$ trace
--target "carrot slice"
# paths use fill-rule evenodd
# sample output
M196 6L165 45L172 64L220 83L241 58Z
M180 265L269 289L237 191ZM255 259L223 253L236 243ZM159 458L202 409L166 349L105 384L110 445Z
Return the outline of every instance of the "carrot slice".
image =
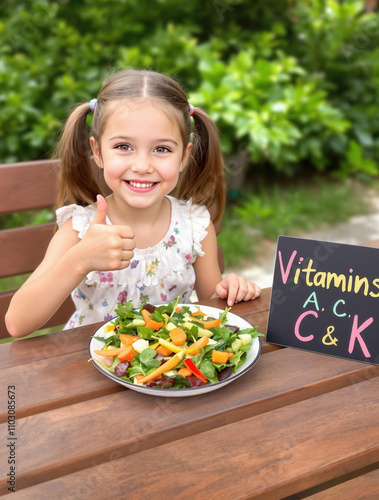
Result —
M186 341L187 340L187 336L182 328L177 327L177 328L172 329L169 333L169 335L174 345L179 346L183 345Z
M125 345L124 347L111 349L98 350L94 350L95 353L101 356L108 357L118 356L125 348Z
M213 350L212 353L212 362L216 364L223 364L227 362L228 360L228 353L225 351L221 351Z
M130 345L136 341L139 340L140 337L136 335L126 334L120 334L120 340L125 346L129 346Z
M204 337L201 337L189 347L185 352L193 356L199 353L201 348L205 347L208 343L209 342L209 338L206 336L202 336Z
M192 375L192 371L188 368L184 367L180 369L177 373L179 375L184 376L182 377L190 376Z
M154 370L146 376L145 377L140 379L139 382L141 383L145 383L150 381L156 378L161 375L165 372L170 370L174 368L179 364L182 359L184 355L184 351L181 352L176 354L167 361Z
M194 318L196 321L202 323L204 327L204 329L211 329L211 328L220 326L221 322L221 320L220 319L206 320L205 320Z
M142 315L145 321L145 327L149 328L156 331L160 330L164 325L164 323L162 322L158 322L152 319L151 314L150 312L145 309L142 309Z
M167 357L171 355L173 353L169 349L161 345L158 345L160 346L156 348L156 352L163 355L163 356Z
M127 347L117 356L120 361L133 361L136 352L130 344L128 347Z
M204 316L205 318L206 314L199 310L200 311L196 311L192 313L191 314L192 317L200 316Z

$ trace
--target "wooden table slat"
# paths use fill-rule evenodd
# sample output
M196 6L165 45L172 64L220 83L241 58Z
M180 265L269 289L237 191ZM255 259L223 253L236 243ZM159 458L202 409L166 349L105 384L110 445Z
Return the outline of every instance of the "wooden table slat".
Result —
M379 468L375 470L361 475L313 495L309 496L307 500L330 500L343 499L366 500L377 500L379 497Z
M356 385L358 393L363 382L379 374L379 367L305 352L298 356L298 350L283 349L265 354L249 372L221 390L190 398L169 398L151 397L127 389L99 398L99 391L113 390L106 378L84 359L70 355L76 361L76 365L68 363L65 369L65 356L56 359L62 361L53 377L43 373L50 366L44 365L32 375L28 384L17 383L18 403L27 400L29 408L17 407L18 421L19 452L23 459L18 471L18 483L25 486L38 477L50 476L53 470L62 475L62 470L74 471L90 465L93 459L104 460L112 449L117 449L124 455L158 446L164 443L201 432L260 414L347 386ZM38 399L30 388L39 383L46 400ZM132 407L133 420L122 423L122 415L127 414ZM5 378L10 381L15 368L3 371ZM21 413L34 413L29 417L19 419ZM38 401L45 413L37 414ZM119 438L115 446L113 438L116 429ZM69 405L68 393L75 404ZM81 397L86 401L77 404ZM113 384L117 391L121 386ZM98 395L93 399L89 398L93 394ZM47 412L49 404L53 410ZM55 409L61 402L62 408ZM47 385L41 385L44 378Z
M379 461L379 401L377 397L379 386L379 378L360 383L355 392L348 387L269 412L181 439L141 452L133 450L133 457L124 457L114 460L109 457L117 457L117 450L107 449L107 457L92 457L93 467L82 471L49 481L58 471L42 472L35 472L35 479L48 481L25 491L21 498L47 498L56 492L64 491L64 499L83 498L84 487L87 499L96 491L107 491L112 476L112 497L127 495L127 499L158 498L163 491L166 498L205 498L210 496L220 499L241 498L239 491L246 498L276 499L297 493L338 476ZM370 426L370 434L361 426ZM120 418L120 435L123 428ZM98 436L103 441L106 436Z

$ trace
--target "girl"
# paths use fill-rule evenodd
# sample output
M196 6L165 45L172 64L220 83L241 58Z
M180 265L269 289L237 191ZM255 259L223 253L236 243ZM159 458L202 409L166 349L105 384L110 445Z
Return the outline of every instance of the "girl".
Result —
M181 86L166 76L150 71L127 70L116 73L106 81L97 99L78 106L68 119L57 150L61 158L57 218L59 229L52 239L42 263L14 296L6 316L7 331L14 337L22 337L41 327L71 293L76 309L65 328L107 320L113 317L117 302L132 300L135 307L139 307L141 302L161 303L171 301L180 296L182 302L188 301L194 286L199 300L215 296L226 298L229 306L240 301L254 299L260 295L259 287L234 273L222 278L218 265L216 234L207 208L216 203L217 207L215 222L221 219L225 203L224 168L216 126L205 112L190 105ZM94 159L112 193L105 199L90 164L86 118L93 111L92 129L89 140ZM27 322L22 313L29 310ZM176 188L175 197L168 195Z

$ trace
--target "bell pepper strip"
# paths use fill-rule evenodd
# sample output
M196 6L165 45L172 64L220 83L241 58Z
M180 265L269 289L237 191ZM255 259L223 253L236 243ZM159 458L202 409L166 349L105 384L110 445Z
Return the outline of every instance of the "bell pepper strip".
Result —
M169 317L165 312L162 316L165 318L164 325L164 327L166 327L170 318Z
M174 368L179 364L182 359L184 355L184 351L181 351L168 360L143 378L139 379L139 383L143 384L152 380L158 377L164 373L165 372L170 370Z
M136 352L131 345L127 347L117 356L120 361L128 361L130 362L134 360L134 357Z
M139 340L140 337L136 335L126 334L120 334L119 339L120 337L120 341L126 346L128 346L130 345L136 341Z
M191 348L186 349L186 354L195 355L199 353L201 348L205 347L209 342L209 338L206 336L202 336L204 337L201 337L195 342L189 347Z
M205 377L196 366L192 360L188 358L187 357L184 361L184 363L187 367L193 374L194 375L202 381L202 382L207 383L207 379Z
M111 332L109 331L113 331L115 330L115 326L112 324L108 325L107 324L104 328L104 332L107 333Z
M180 347L175 345L167 340L163 339L159 339L159 343L163 346L165 347L172 352L177 353L184 352L184 349Z

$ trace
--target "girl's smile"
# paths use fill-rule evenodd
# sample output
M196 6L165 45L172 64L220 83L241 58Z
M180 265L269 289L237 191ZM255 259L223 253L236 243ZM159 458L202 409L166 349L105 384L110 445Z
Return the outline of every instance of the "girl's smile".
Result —
M157 186L158 182L150 182L135 180L125 180L126 185L133 191L136 192L141 192L139 193L147 192L153 189Z

